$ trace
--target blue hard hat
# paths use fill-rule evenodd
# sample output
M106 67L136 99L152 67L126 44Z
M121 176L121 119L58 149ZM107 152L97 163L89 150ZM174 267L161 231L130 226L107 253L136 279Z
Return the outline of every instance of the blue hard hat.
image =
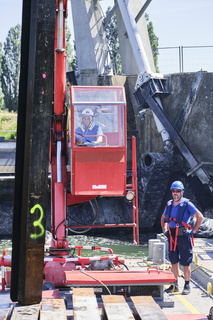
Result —
M184 190L184 186L182 182L180 181L174 181L171 185L170 190L175 189L177 189Z

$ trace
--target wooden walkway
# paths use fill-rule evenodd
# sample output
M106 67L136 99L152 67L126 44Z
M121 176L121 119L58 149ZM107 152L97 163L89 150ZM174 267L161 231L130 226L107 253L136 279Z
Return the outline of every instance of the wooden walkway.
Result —
M37 319L44 320L67 320L65 303L63 299L45 299L39 304L32 305L26 306L19 306L14 304L8 309L0 309L0 320L6 320L10 319L13 320L39 320Z
M27 306L20 306L16 304L11 304L10 308L0 309L0 320L68 320L125 320L133 320L137 319L146 320L168 320L158 305L151 296L140 296L130 297L129 302L121 295L101 295L103 305L99 306L93 288L74 288L72 295L72 310L67 310L64 299L43 299L40 304L38 304Z

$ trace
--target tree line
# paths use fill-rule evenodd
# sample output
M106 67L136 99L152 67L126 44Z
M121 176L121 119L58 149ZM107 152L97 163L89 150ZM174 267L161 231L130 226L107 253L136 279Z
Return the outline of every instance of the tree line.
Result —
M105 28L107 41L108 41L108 45L110 56L112 62L113 68L113 73L116 74L122 74L122 67L120 54L119 49L119 45L118 32L116 14L115 12ZM156 72L161 72L159 71L158 60L158 40L159 40L155 33L153 24L149 19L149 15L145 12L145 17L147 25L147 29L149 37L151 49L152 49L152 53ZM109 6L106 12L106 16L108 15L111 10Z
M12 111L17 112L18 102L19 81L20 69L20 59L21 37L21 28L20 24L15 25L17 26L11 28L8 33L6 40L3 45L0 42L0 85L1 83L0 90L0 109L7 109L8 111Z
M0 110L6 109L10 112L17 112L18 106L19 83L20 69L21 34L21 27L19 23L16 26L11 28L9 31L5 41L2 45L0 41ZM110 22L106 27L106 33L109 50L115 74L122 74L122 68L119 50L119 45L116 15L114 14ZM158 38L155 34L152 22L149 21L149 17L146 13L145 16L147 23L147 27L151 45L156 71L159 72L158 63ZM66 25L66 47L69 70L77 71L77 58L75 54L75 46L71 46L71 34L70 29ZM106 14L110 11L109 7Z
M3 44L0 41L0 111L5 109L10 112L17 112L18 108L19 85L20 69L21 45L21 28L20 24L15 25L17 26L11 28L8 33L6 40ZM68 59L68 64L69 68L73 68L75 65L75 57L73 53L73 49L70 43L71 33L68 27L66 25L66 44L67 42L66 51Z

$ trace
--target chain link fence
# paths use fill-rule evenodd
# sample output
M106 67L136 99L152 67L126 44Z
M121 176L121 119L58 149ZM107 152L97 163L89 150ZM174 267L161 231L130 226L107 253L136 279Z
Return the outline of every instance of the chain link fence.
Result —
M213 72L213 46L180 46L178 47L166 47L158 48L158 64L160 73L165 74L177 73L190 72L196 72L202 70L202 71Z

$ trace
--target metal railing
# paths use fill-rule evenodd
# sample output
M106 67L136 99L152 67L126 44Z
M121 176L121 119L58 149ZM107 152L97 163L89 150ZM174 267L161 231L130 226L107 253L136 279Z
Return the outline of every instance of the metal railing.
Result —
M202 71L213 72L213 46L180 46L178 47L162 47L158 48L158 64L160 73L167 74L175 73L192 72L196 72L202 70Z

